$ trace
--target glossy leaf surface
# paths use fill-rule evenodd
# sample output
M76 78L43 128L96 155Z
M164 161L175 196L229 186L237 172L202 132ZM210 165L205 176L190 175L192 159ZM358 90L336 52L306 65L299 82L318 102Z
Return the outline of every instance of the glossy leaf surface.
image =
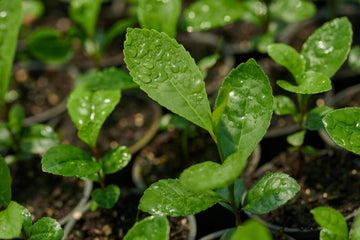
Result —
M107 188L104 189L98 188L94 190L93 191L91 195L93 200L100 206L105 208L108 209L112 208L117 202L120 196L120 188L116 185L112 184L105 187Z
M153 215L176 216L187 216L191 214L195 214L200 212L209 208L223 199L218 194L214 192L210 192L196 193L188 190L184 188L184 187L178 179L169 179L165 180L159 180L158 182L154 183L148 188L145 191L140 201L139 208L141 210L149 213Z
M351 50L349 54L348 63L351 68L355 71L359 71L360 69L360 46L354 46Z
M237 228L235 232L230 239L231 240L239 240L237 239L246 240L256 240L254 239L263 240L272 240L272 236L269 230L261 223L256 220L252 219L247 221L242 225L238 227Z
M238 179L234 184L234 191L235 203L237 207L239 207L241 202L245 187L244 184L241 179ZM229 194L229 189L227 186L216 191L218 194L228 201L231 202L230 193ZM232 212L233 210L230 205L222 202L218 203Z
M176 37L177 29L177 24L181 9L182 1L180 0L155 1L152 0L139 0L139 5L137 10L138 12L138 17L141 27L149 29L154 29L160 32L164 32L171 37Z
M22 213L22 209L23 207L17 203L13 201L12 200L5 210L0 211L0 238L3 239L11 239L19 236L20 234L23 221Z
M45 62L53 64L59 64L64 63L68 61L72 58L73 54L73 50L71 44L69 40L62 37L60 32L56 30L48 28L39 28L29 36L26 41L26 45L31 54L38 59Z
M305 66L303 61L300 55L297 51L297 50L290 46L285 44L279 43L275 43L270 45L267 47L267 52L272 59L279 64L287 68L292 74L295 78L305 72Z
M120 146L116 148L109 151L100 161L103 165L103 170L105 174L111 174L116 172L127 166L131 159L131 155L129 152L128 148L124 146Z
M187 51L173 39L163 33L160 33L154 30L140 29L128 29L124 50L126 64L134 81L153 99L165 107L208 131L212 131L212 126L210 105L208 100L202 75L199 69Z
M145 240L167 240L169 239L170 229L169 223L166 217L158 216L152 216L144 219L139 222L135 223L135 225L130 229L126 235L125 234L124 240L136 240L140 239Z
M22 0L14 0L10 1L0 1L0 59L0 104L3 101L9 85L11 71L17 44L19 28L20 28L22 20Z
M106 119L114 109L117 104L119 103L121 94L119 90L102 90L92 91L87 89L87 85L83 84L72 91L68 100L67 107L70 116L72 120L79 130L78 133L79 138L89 145L91 147L95 145L98 137L99 132L103 124Z
M286 140L287 140L288 143L293 146L298 147L302 145L303 145L305 137L305 135L306 131L304 130L302 131L300 131L287 136Z
M72 20L78 23L84 30L88 36L93 36L95 29L98 17L99 12L101 7L102 0L71 0L70 3L69 14Z
M311 71L319 72L328 77L333 76L335 72L339 69L346 59L351 47L353 34L351 24L346 17L342 17L331 20L315 31L305 42L302 47L301 54L305 62L306 70Z
M45 152L41 161L42 163L42 171L51 173L59 175L68 176L85 177L94 173L101 169L101 164L92 160L91 156L81 149L71 145L59 145L51 148Z
M347 224L345 219L342 215L341 213L334 209L329 207L318 207L309 211L313 214L314 218L319 225L323 228L320 233L320 240L343 239L348 239L348 231Z
M193 31L201 31L226 25L238 20L243 15L245 11L244 4L238 2L234 0L219 0L215 1L211 0L199 0L190 5L185 11L183 15L183 28L190 32Z
M5 161L1 155L0 156L0 180L1 178L0 185L0 207L2 206L6 208L9 204L11 200L11 178L9 169Z
M338 109L328 113L323 119L324 126L330 137L339 145L344 148L357 154L360 154L360 108L355 107L349 108Z
M273 111L273 101L272 90L268 79L259 65L252 58L248 61L241 64L230 72L223 82L218 94L215 105L216 108L220 102L221 104L224 98L228 98L227 103L220 120L218 129L214 131L224 154L224 158L237 151L241 151L248 157L265 134L269 126Z
M290 114L292 115L296 115L297 111L297 109L295 103L294 104L293 100L286 96L280 95L276 96L274 96L274 112L278 115L286 115Z
M284 204L289 200L293 198L300 189L300 185L296 181L288 175L280 172L272 173L266 175L253 185L246 195L243 205L242 209L251 213L256 214L264 214L269 212L275 209Z
M327 106L321 106L314 108L309 112L306 114L306 118L304 124L305 128L312 131L317 131L323 128L324 126L322 120L325 115L332 110L332 108Z
M23 152L26 152L35 154L39 153L43 153L51 147L52 147L59 144L59 139L55 131L49 126L42 124L36 124L25 129L21 137L20 143L20 147Z
M310 1L304 0L274 0L276 1L272 1L269 8L270 8L271 15L275 17L278 17L288 23L295 22L307 19L313 16L316 12L316 5Z
M40 219L31 227L31 234L29 238L27 239L32 240L57 240L61 239L64 234L60 224L54 219L48 217L44 217Z

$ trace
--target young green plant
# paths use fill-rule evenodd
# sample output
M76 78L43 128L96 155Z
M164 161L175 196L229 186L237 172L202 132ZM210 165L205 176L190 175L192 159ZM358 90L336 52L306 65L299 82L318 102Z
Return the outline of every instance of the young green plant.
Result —
M140 201L139 209L153 215L172 216L185 216L203 211L217 203L222 203L235 214L236 226L241 224L240 211L246 211L256 214L266 213L282 205L294 196L299 191L300 187L295 180L283 173L279 172L269 174L257 182L245 195L242 181L238 179L246 165L247 159L263 137L269 125L272 114L273 104L272 92L268 79L262 70L253 59L239 65L225 78L216 100L214 111L211 111L210 104L206 94L202 73L188 52L173 39L165 34L153 30L129 28L124 46L125 61L133 79L150 97L168 109L207 131L217 145L219 154L218 163L209 161L193 165L182 172L179 179L163 179L151 185L144 193ZM241 202L244 194L246 198Z

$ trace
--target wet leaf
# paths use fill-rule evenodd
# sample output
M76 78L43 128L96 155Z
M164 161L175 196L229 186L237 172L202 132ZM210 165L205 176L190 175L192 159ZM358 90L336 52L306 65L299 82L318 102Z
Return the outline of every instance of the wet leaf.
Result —
M26 41L26 45L31 54L38 59L45 62L53 64L59 64L64 63L68 61L72 58L73 54L73 50L71 44L69 40L62 37L60 32L56 30L48 28L39 28L29 36Z
M288 115L288 114L292 115L296 115L297 113L297 109L295 104L293 101L293 100L286 96L280 95L276 96L274 96L274 112L278 115Z
M284 204L289 200L293 198L300 189L300 185L296 181L288 175L280 172L272 173L266 175L253 185L246 195L243 205L242 209L251 213L256 214L264 214L274 210Z
M226 25L236 21L244 14L247 9L244 6L244 4L234 0L219 0L215 1L211 0L200 0L191 4L185 11L183 15L182 26L183 30L192 31L201 31Z
M87 89L87 85L83 84L72 91L68 100L67 108L70 116L72 120L79 130L78 133L79 138L92 147L96 144L99 132L103 124L106 119L114 109L117 104L119 103L121 94L119 89L111 90L102 90L92 91Z
M323 128L324 126L322 120L325 115L332 110L334 110L330 107L326 106L320 106L314 108L306 114L306 118L304 124L305 128L312 131L317 131Z
M175 38L177 33L177 24L181 9L182 5L182 1L180 0L155 1L151 0L139 0L138 13L137 11L139 21L142 28L154 29L160 32L164 32L171 37Z
M355 71L359 71L360 69L360 46L354 46L351 50L349 54L348 63L351 68Z
M300 131L287 136L287 138L286 139L288 143L293 146L298 147L303 145L306 131L304 130L302 131Z
M19 104L15 104L10 108L9 115L9 120L8 124L13 134L14 134L18 137L22 129L23 122L25 117L25 113L23 107Z
M22 19L22 11L18 11L22 8L22 0L13 0L11 1L0 1L0 65L0 103L2 103L8 88L14 57L16 49L19 29L21 25Z
M124 50L126 64L134 81L153 99L165 107L208 131L212 131L212 123L210 106L205 89L205 84L203 80L201 72L187 51L173 39L163 33L160 33L154 30L140 29L128 29Z
M91 195L93 200L100 206L105 208L108 209L112 208L117 202L120 196L120 188L117 186L113 184L106 186L106 188L104 189L98 188L94 190L93 191Z
M342 17L331 20L315 31L305 42L302 47L301 54L305 62L306 71L310 71L319 72L330 78L330 77L334 75L346 59L351 47L353 34L351 24L346 17Z
M339 145L344 148L357 154L360 154L360 108L354 107L344 108L335 110L330 112L323 118L323 122L326 130L331 138Z
M40 219L31 227L31 234L29 238L27 239L32 240L57 240L61 239L64 234L64 233L59 223L54 219L48 217L44 217Z
M59 145L51 148L45 152L41 161L42 163L42 171L47 172L54 174L72 177L74 176L79 177L85 177L94 173L101 169L101 164L97 162L93 161L90 155L81 149L77 147L70 145Z
M243 224L237 228L235 232L230 239L231 240L239 240L237 239L246 240L252 240L256 239L267 240L272 240L272 236L270 232L263 224L256 220L252 219L250 219Z
M276 1L272 1L269 7L271 16L277 17L281 19L286 22L290 23L299 21L307 19L315 15L317 8L316 10L316 5L310 1L304 0L274 0Z
M135 224L128 232L125 236L123 240L136 240L140 239L147 240L168 240L169 238L170 232L170 228L169 223L166 217L156 216L150 216L136 223Z
M234 191L235 203L237 207L239 207L241 202L245 187L244 184L241 179L239 179L235 181L234 186ZM228 201L231 202L229 190L228 186L223 188L219 189L216 192L222 197ZM223 202L218 203L232 212L233 210L230 205Z
M11 200L11 178L9 169L5 161L1 155L0 156L0 180L1 178L0 185L0 207L2 206L6 208L9 204Z
M348 239L348 231L347 224L345 219L342 215L341 213L334 209L329 207L318 207L309 211L313 214L314 218L319 225L323 228L320 233L320 240L343 239Z
M21 232L22 222L23 224L22 209L23 207L17 203L13 201L11 201L5 210L0 211L0 238L3 239L11 239L19 236Z
M178 179L168 179L166 180L160 180L157 182L153 183L150 187L146 189L140 201L139 209L150 214L155 215L174 216L172 217L181 216L187 216L191 214L195 214L205 210L209 208L223 199L217 193L208 191L209 192L196 193L188 190L184 188L184 187Z
M351 232L351 240L360 240L360 214L358 213L352 225Z
M103 170L105 174L111 174L116 172L124 168L129 163L131 159L131 155L129 152L128 148L124 146L120 146L107 152L106 154L100 161L103 165Z
M34 154L43 153L49 149L51 147L55 146L59 144L59 139L55 131L49 126L42 124L35 124L30 127L26 128L22 134L20 142L20 147L23 152L30 153Z

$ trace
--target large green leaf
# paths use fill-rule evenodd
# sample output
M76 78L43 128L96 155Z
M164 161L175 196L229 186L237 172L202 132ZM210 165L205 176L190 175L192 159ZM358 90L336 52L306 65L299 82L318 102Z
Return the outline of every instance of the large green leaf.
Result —
M12 66L16 48L18 36L19 29L22 21L22 0L14 0L10 1L0 1L0 105L3 101L8 88Z
M98 188L94 190L93 191L91 195L93 200L100 206L105 208L108 209L112 208L117 202L120 196L120 188L116 185L112 184L105 187L107 188L104 189Z
M286 96L280 95L276 96L274 96L274 112L278 115L288 115L286 114L296 115L297 111L296 105L295 104L293 100Z
M197 31L206 30L226 25L236 21L244 14L246 9L243 3L233 0L219 0L215 1L211 0L200 0L195 2L186 9L183 15L183 21L182 28L183 28L189 31Z
M21 232L22 223L23 223L22 211L23 207L17 203L13 201L11 201L7 208L4 210L0 211L0 239L11 239L19 236Z
M20 147L23 152L26 152L35 154L39 153L43 153L51 147L52 147L59 144L59 140L57 135L55 131L49 126L42 124L36 124L32 126L27 128L26 128L22 134L20 142Z
M9 169L4 159L0 155L0 180L1 178L0 185L0 207L2 206L6 208L9 204L11 200L11 178Z
M316 131L317 131L323 128L324 126L322 120L325 115L332 110L333 110L331 107L327 106L320 106L314 108L306 114L306 118L304 123L304 127L309 130Z
M91 147L95 145L98 137L99 132L104 122L109 115L114 109L117 104L119 103L121 94L119 90L100 90L94 91L87 89L87 84L83 84L73 90L69 97L67 106L69 114L72 120L79 130L78 133L79 138L85 142Z
M306 70L311 71L319 72L328 77L333 76L346 59L351 47L353 34L351 24L346 17L342 17L331 20L315 31L305 42L302 47L301 54L305 62Z
M250 219L236 229L235 233L231 236L230 240L239 240L237 239L246 240L272 240L272 236L270 232L263 224L256 220L252 219Z
M101 7L102 0L71 0L70 3L69 14L72 20L78 23L84 30L88 36L93 36L95 29L98 17L99 12Z
M346 221L344 217L341 213L334 209L329 207L318 207L309 211L313 214L314 218L319 225L323 228L320 233L320 240L331 240L335 239L337 240L348 239L348 229Z
M316 5L310 1L306 0L274 0L276 1L272 1L269 7L271 16L278 17L288 23L295 22L307 19L313 16L316 12Z
M297 51L297 50L292 47L285 44L279 43L276 43L268 45L267 50L268 53L271 58L279 64L287 68L292 74L295 78L295 79L305 71L305 66L303 61L300 55Z
M360 240L360 216L359 212L358 212L352 225L351 232L351 240Z
M288 175L280 172L268 174L261 178L258 182L253 185L246 195L243 205L242 209L251 213L256 214L264 214L276 209L277 208L282 205L295 196L300 189L300 185L296 181Z
M211 207L218 202L224 200L217 193L208 191L209 192L197 193L193 192L186 189L184 187L178 179L168 179L166 180L160 180L152 184L144 193L140 201L139 208L141 210L149 213L153 215L180 216L187 216L191 214L195 214L205 210Z
M105 174L111 174L116 172L127 166L131 159L131 155L129 152L128 148L124 146L120 146L108 152L107 153L100 161L103 165L103 170Z
M176 37L177 29L177 24L181 9L182 1L180 0L155 1L152 0L140 0L138 8L138 17L140 24L142 28L154 29L160 32L164 32L171 37Z
M159 240L167 240L169 239L170 229L169 223L166 217L160 216L150 216L136 223L135 224L128 232L125 236L124 240Z
M173 39L163 33L160 33L154 30L140 29L133 29L129 28L127 32L127 38L124 49L125 61L133 79L149 96L159 103L175 113L183 117L208 131L212 131L211 113L210 106L205 89L205 84L203 80L201 72L187 51Z
M29 238L27 239L32 240L58 240L62 238L64 234L60 224L54 219L48 217L44 217L40 219L31 227L31 234Z
M228 98L227 103L216 132L218 143L221 147L225 158L236 151L241 150L246 157L250 155L265 134L270 124L273 111L273 101L272 90L268 79L259 65L252 58L248 61L241 64L230 72L223 82L216 100L215 107L222 103L224 98Z
M84 177L93 174L101 169L101 164L97 162L93 161L90 155L81 149L71 145L59 145L51 148L45 152L41 161L42 163L42 171L58 175L69 176Z
M73 55L73 51L70 40L62 37L60 32L54 29L46 28L39 28L29 36L26 41L26 45L31 54L38 59L45 62L55 64L60 64L69 61Z
M347 107L349 108L338 109L328 113L323 119L324 126L330 137L339 145L344 148L357 154L360 154L360 108L352 107Z

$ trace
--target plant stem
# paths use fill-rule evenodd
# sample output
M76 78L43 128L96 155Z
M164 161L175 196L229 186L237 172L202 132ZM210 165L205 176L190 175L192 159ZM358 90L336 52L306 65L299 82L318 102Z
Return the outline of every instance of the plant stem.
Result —
M234 191L235 193L234 183L229 186L228 187L229 194L230 198L230 204L233 210L235 217L235 222L236 226L239 226L241 223L241 219L238 207L237 208L235 198Z
M21 232L23 236L24 240L28 240L28 238L24 229L24 227L22 227L21 230Z
M103 176L102 177L100 171L97 172L98 180L99 178L101 188L104 189L106 188L105 179L105 175ZM98 150L96 145L95 144L92 148L93 153L96 161L99 162L100 160Z

